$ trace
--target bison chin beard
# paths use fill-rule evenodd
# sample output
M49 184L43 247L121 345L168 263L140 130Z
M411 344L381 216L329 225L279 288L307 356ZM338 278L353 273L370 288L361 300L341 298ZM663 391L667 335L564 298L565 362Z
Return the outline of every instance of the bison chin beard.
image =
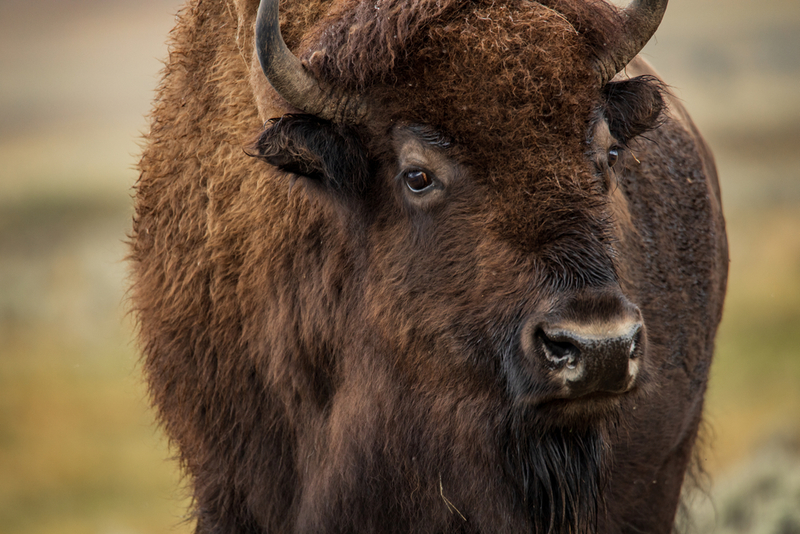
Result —
M515 493L518 499L515 505L529 515L533 534L555 533L586 534L597 532L599 517L606 512L603 491L608 482L611 465L610 447L608 438L609 422L599 426L579 429L558 427L552 427L546 430L531 423L532 418L517 413L511 418L503 444L507 475L517 489Z

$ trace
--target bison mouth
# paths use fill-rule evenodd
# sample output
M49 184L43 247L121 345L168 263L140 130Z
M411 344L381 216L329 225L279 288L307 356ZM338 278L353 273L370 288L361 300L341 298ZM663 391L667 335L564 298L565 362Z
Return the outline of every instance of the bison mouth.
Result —
M585 416L595 417L601 413L610 410L616 411L620 409L624 399L635 396L640 388L634 387L622 393L593 392L579 397L559 397L538 399L531 404L541 413L556 412L563 415L572 415L576 417Z
M587 417L595 418L605 412L618 410L624 400L635 397L640 394L644 377L636 361L631 362L630 368L625 367L615 370L613 380L606 381L587 375L591 372L578 366L571 368L564 364L532 369L526 360L512 357L506 360L505 371L508 392L513 404L521 408L533 408L542 414L549 413L578 418Z
M521 399L514 401L509 409L514 427L527 428L540 435L558 435L565 432L574 436L580 436L579 441L583 443L591 436L599 436L603 438L615 434L620 422L629 410L634 409L642 392L638 388L620 395L598 393L575 399L554 398L542 400L534 403Z

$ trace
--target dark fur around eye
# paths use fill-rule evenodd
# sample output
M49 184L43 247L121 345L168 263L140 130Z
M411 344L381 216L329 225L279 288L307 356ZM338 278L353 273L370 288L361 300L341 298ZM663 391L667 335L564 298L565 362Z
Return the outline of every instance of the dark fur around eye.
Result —
M365 189L369 173L369 164L366 152L356 132L350 127L326 121L310 115L298 114L287 114L282 117L270 120L252 148L252 155L266 161L284 171L306 177L343 192L359 193Z
M641 76L628 80L608 83L603 90L605 98L604 112L612 135L622 143L627 143L634 138L650 130L657 128L663 120L662 113L666 105L664 98L666 91L665 85L654 76Z

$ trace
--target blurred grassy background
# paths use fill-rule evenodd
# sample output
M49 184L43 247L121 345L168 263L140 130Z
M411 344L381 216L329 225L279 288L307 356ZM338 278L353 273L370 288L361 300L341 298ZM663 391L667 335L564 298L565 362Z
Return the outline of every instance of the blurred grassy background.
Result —
M0 351L0 534L131 533L178 533L192 530L183 518L187 505L173 461L148 409L124 302L125 283L124 242L131 215L131 188L136 178L137 143L166 51L164 43L181 1L175 0L1 0L0 5ZM729 293L707 400L711 447L705 451L706 464L717 483L714 495L739 505L718 504L716 517L707 504L700 504L699 529L709 532L715 516L719 532L799 532L800 523L791 519L800 506L800 175L800 3L792 0L672 0L661 28L645 53L685 103L715 151L721 175L731 248ZM760 510L774 518L757 528L751 515ZM759 504L758 496L779 496L785 504Z

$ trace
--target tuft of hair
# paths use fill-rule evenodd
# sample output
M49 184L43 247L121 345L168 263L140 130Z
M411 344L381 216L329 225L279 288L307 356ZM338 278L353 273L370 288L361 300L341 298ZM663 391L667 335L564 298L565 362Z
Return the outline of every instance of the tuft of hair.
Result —
M664 120L666 86L654 76L645 75L622 81L610 82L603 88L604 104L604 113L609 125L611 132L618 141L626 143L636 137L656 128L662 124Z
M357 194L366 188L369 172L369 162L359 137L353 128L346 125L338 124L310 115L302 114L288 114L279 118L271 119L252 147L252 156L262 159L283 171L312 179L330 186L335 190Z
M509 477L517 482L519 493L524 501L519 504L528 511L534 534L562 533L571 534L588 534L597 530L599 516L606 512L603 491L609 481L610 465L609 448L603 433L596 429L578 429L551 428L546 433L518 422L510 427L505 446L506 469Z

